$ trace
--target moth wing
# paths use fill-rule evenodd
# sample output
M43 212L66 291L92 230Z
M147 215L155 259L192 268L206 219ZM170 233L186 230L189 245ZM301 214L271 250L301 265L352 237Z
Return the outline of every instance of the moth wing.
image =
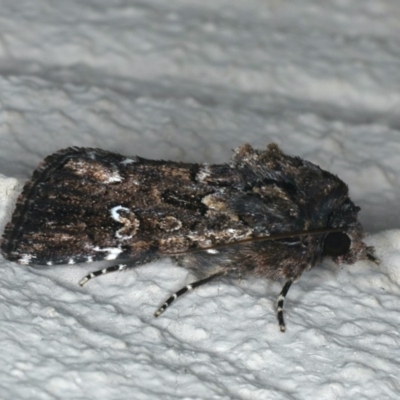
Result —
M1 247L4 258L24 264L46 265L90 262L104 260L121 260L133 263L143 263L156 258L166 250L173 252L210 245L218 241L230 240L250 234L249 227L223 210L214 210L208 213L207 196L231 184L228 172L224 175L228 166L212 166L218 173L217 183L205 182L209 167L201 165L147 160L137 157L128 158L118 154L97 149L83 148L69 148L48 156L34 172L31 180L26 183L17 203L12 219L6 226ZM229 234L226 230L227 224L231 230Z

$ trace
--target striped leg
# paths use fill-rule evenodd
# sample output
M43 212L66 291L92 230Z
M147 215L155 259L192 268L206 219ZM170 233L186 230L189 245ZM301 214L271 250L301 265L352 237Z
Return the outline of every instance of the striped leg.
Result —
M79 284L80 286L84 286L88 281L96 277L110 273L124 270L127 266L127 264L120 264L118 265L112 266L99 270L93 272L87 275L80 280Z
M169 297L166 301L154 314L155 317L159 317L171 304L173 302L179 297L186 293L187 292L192 290L213 280L216 278L227 274L226 270L223 272L219 272L209 276L209 277L197 281L184 287Z
M280 329L281 332L285 332L286 329L283 314L283 309L284 301L289 289L293 283L293 279L287 281L283 287L278 297L277 308L277 316Z

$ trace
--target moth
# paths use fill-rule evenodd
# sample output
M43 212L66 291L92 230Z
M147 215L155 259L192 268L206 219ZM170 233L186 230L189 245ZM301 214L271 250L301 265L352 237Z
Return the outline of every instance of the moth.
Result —
M285 155L276 144L271 144L264 150L253 149L248 143L235 149L230 163L213 165L149 160L138 157L129 157L95 148L67 148L49 156L40 164L24 187L10 221L6 226L0 250L6 259L25 265L56 265L108 261L108 266L87 275L80 281L81 287L94 277L135 267L168 256L181 266L195 271L200 279L176 292L156 311L155 316L160 316L173 301L188 291L228 274L251 275L285 282L277 301L277 314L280 330L284 332L283 303L290 287L304 272L321 263L326 256L338 263L352 264L359 260L368 259L375 261L374 249L363 242L364 231L357 217L360 209L350 200L347 185L336 176L301 158Z

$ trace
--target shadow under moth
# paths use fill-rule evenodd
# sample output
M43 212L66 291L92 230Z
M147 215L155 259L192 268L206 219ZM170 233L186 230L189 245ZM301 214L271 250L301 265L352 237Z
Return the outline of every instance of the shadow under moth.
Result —
M85 263L99 261L108 261L108 266L85 276L80 282L81 287L92 278L108 273L132 268L167 256L171 257L181 266L195 271L201 279L184 287L168 298L154 315L160 316L174 300L185 293L217 278L232 273L285 281L277 302L277 313L280 330L284 332L283 303L291 284L299 278L303 272L321 263L324 257L329 256L337 263L351 264L363 259L375 260L372 248L363 244L364 231L357 218L359 208L350 200L347 185L336 176L303 159L286 155L273 143L265 150L255 150L247 143L235 149L230 163L213 165L149 160L138 157L128 158L120 154L92 148L67 148L49 156L41 163L23 189L10 222L6 226L1 247L2 254L6 259L25 265L48 265Z

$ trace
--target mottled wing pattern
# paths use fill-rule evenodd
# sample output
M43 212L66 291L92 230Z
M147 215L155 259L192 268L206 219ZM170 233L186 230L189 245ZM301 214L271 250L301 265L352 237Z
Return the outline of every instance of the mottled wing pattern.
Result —
M144 263L146 254L154 256L160 250L167 249L180 251L199 244L201 239L207 243L220 233L227 220L241 238L248 230L242 222L232 220L227 213L221 212L209 218L204 218L208 207L201 201L215 191L215 187L196 181L196 177L204 168L198 165L145 160L137 157L129 158L117 154L96 149L69 148L47 157L34 173L32 178L25 186L19 199L12 219L5 229L2 251L6 258L25 264L58 264L119 259L142 259ZM219 182L217 188L225 183Z
M138 157L128 158L118 154L97 149L83 148L68 148L47 157L24 188L11 221L6 227L1 249L7 259L23 264L46 265L88 262L102 260L124 260L141 264L158 257L240 240L263 235L323 227L328 224L330 214L348 198L346 185L336 177L299 158L286 156L274 145L265 151L255 151L247 144L236 149L231 164L209 165L146 160ZM259 263L281 262L288 245L287 240L278 244L259 243L245 247L228 249L220 255L220 262L241 262L240 254L252 260L255 269ZM181 258L182 264L190 267L213 258L211 252ZM316 251L316 246L299 248L304 259L309 259L311 251ZM262 259L262 252L271 252L271 245L279 251L270 259Z
M217 193L229 191L235 178L225 172L231 169L226 166L207 167L199 165L146 160L136 157L130 158L97 149L70 148L48 156L35 172L31 180L26 184L17 204L12 220L5 229L2 252L8 259L25 264L59 264L118 259L139 259L145 262L146 255L153 257L160 251L180 251L197 246L209 246L216 241L231 240L248 236L250 232L248 225L221 208ZM211 171L215 171L218 176L216 181L212 182ZM225 231L228 223L230 228L229 234Z

